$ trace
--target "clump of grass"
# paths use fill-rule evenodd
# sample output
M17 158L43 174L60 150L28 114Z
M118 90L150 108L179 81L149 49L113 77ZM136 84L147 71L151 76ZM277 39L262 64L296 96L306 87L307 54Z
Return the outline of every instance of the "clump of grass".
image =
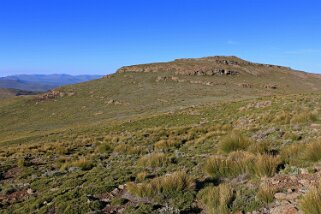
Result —
M165 195L170 195L178 192L190 190L193 190L195 186L194 180L185 172L183 171L178 171L168 175L166 175L161 177L155 178L148 182L144 183L137 184L133 183L128 183L127 188L130 193L141 197L151 197L156 196L160 194Z
M74 161L70 163L66 163L61 166L61 170L65 170L66 168L73 167L78 167L82 170L86 171L92 169L95 165L93 161L85 158L81 158L81 159Z
M284 111L280 112L275 115L274 116L273 122L281 124L289 124L291 120L292 116L288 111Z
M148 175L148 172L144 171L143 172L139 172L136 176L136 182L141 182L145 180Z
M111 146L109 144L105 143L101 143L99 144L98 144L96 148L96 152L100 153L101 154L110 153L112 150Z
M299 205L301 210L306 214L320 214L321 212L321 181L319 184L311 188L307 194L303 196L303 197L301 200Z
M85 158L83 158L81 159L76 161L72 163L73 166L81 168L83 170L89 170L93 168L94 166L94 165L93 161L89 160Z
M263 185L258 191L256 195L257 200L258 200L264 203L264 204L268 204L272 202L274 199L275 190L272 186L268 185Z
M251 141L247 138L242 135L238 132L232 132L232 133L223 138L219 145L220 148L223 152L228 153L234 151L241 150L245 150L251 145Z
M26 166L27 165L25 159L24 158L20 158L17 162L17 166L21 168Z
M138 146L133 146L126 144L122 144L124 143L117 145L114 149L113 151L120 154L130 154L128 155L137 154L144 154L146 149L142 147Z
M172 138L170 138L166 140L161 140L157 142L154 144L154 148L160 150L171 148L178 148L182 143L182 141L178 139Z
M269 177L273 176L276 173L277 169L277 168L281 162L280 158L276 156L264 155L259 155L255 160L255 166L254 171L255 169L255 174L260 177L266 176Z
M231 186L226 184L222 184L218 186L213 186L207 187L203 189L198 193L197 198L208 208L208 212L211 213L229 213L229 208L233 200L234 192Z
M320 160L321 160L321 141L316 141L311 143L310 143L306 145L303 153L303 157L304 159L312 162L316 162Z
M261 142L252 143L249 147L248 150L249 151L255 154L268 154L270 152L271 142L265 141Z
M308 111L304 111L302 112L297 114L293 116L293 117L290 122L293 124L306 123L306 122L315 121L318 119L316 114L313 113Z
M300 156L302 152L305 148L304 144L296 143L295 143L288 146L281 148L280 155L282 161L288 164L293 164L298 162L300 158Z
M137 163L139 166L150 167L159 167L166 166L173 162L173 158L168 155L169 154L161 153L152 153L147 155L146 155L140 158Z
M239 175L248 173L249 174L256 175L260 177L265 176L273 176L277 170L278 165L281 163L280 158L268 155L258 155L256 156L251 153L242 151L238 151L230 153L228 157L216 156L209 158L206 162L204 166L204 171L211 177L215 179L222 177L235 177Z
M217 179L221 177L231 177L238 176L238 175L251 172L253 167L253 164L255 157L253 154L246 152L240 151L236 151L238 152L232 152L227 158L219 156L215 156L208 159L205 164L204 167L204 171L210 176L215 179Z

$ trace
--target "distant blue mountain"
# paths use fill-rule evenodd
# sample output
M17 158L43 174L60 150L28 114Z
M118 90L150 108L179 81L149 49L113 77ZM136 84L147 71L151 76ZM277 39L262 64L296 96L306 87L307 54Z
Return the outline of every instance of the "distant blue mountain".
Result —
M92 80L101 78L103 75L76 75L76 76L64 74L59 74L43 75L38 74L34 75L15 75L3 77L0 77L0 88L8 88L29 91L41 92L50 90L64 85L73 84L84 82Z

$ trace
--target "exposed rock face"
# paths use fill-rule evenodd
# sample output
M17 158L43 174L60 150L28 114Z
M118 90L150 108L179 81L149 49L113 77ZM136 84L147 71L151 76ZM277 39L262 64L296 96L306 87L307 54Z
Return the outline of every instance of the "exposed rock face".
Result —
M252 63L233 56L229 57L219 56L213 56L215 57L210 57L190 59L178 59L174 61L165 63L156 63L140 65L136 65L123 67L117 71L117 73L136 72L172 72L176 75L204 76L226 75L228 76L237 75L242 73L246 73L254 75L258 75L266 73L268 71L279 70L285 72L289 72L290 68L280 66Z

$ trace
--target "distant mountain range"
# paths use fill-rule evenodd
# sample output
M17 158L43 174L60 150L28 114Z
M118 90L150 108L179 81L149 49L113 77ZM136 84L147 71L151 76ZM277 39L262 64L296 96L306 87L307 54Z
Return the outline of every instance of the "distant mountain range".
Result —
M15 75L3 77L0 77L0 88L4 88L17 89L27 91L42 92L46 91L65 85L74 84L88 81L101 78L101 75L76 75L76 76L64 74L59 74L43 75L38 74L34 75Z

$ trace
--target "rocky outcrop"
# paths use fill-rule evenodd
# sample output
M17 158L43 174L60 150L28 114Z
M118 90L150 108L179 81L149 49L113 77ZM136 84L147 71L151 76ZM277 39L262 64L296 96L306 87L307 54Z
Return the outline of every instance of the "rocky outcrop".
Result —
M229 76L241 74L262 75L267 74L270 72L279 71L285 73L293 70L287 67L265 64L254 63L246 61L234 56L213 56L215 57L193 58L177 59L171 62L161 63L144 64L140 65L126 66L119 69L116 73L139 72L172 72L176 75L203 76L207 76L224 75ZM299 73L304 76L306 74L303 72L292 72Z

